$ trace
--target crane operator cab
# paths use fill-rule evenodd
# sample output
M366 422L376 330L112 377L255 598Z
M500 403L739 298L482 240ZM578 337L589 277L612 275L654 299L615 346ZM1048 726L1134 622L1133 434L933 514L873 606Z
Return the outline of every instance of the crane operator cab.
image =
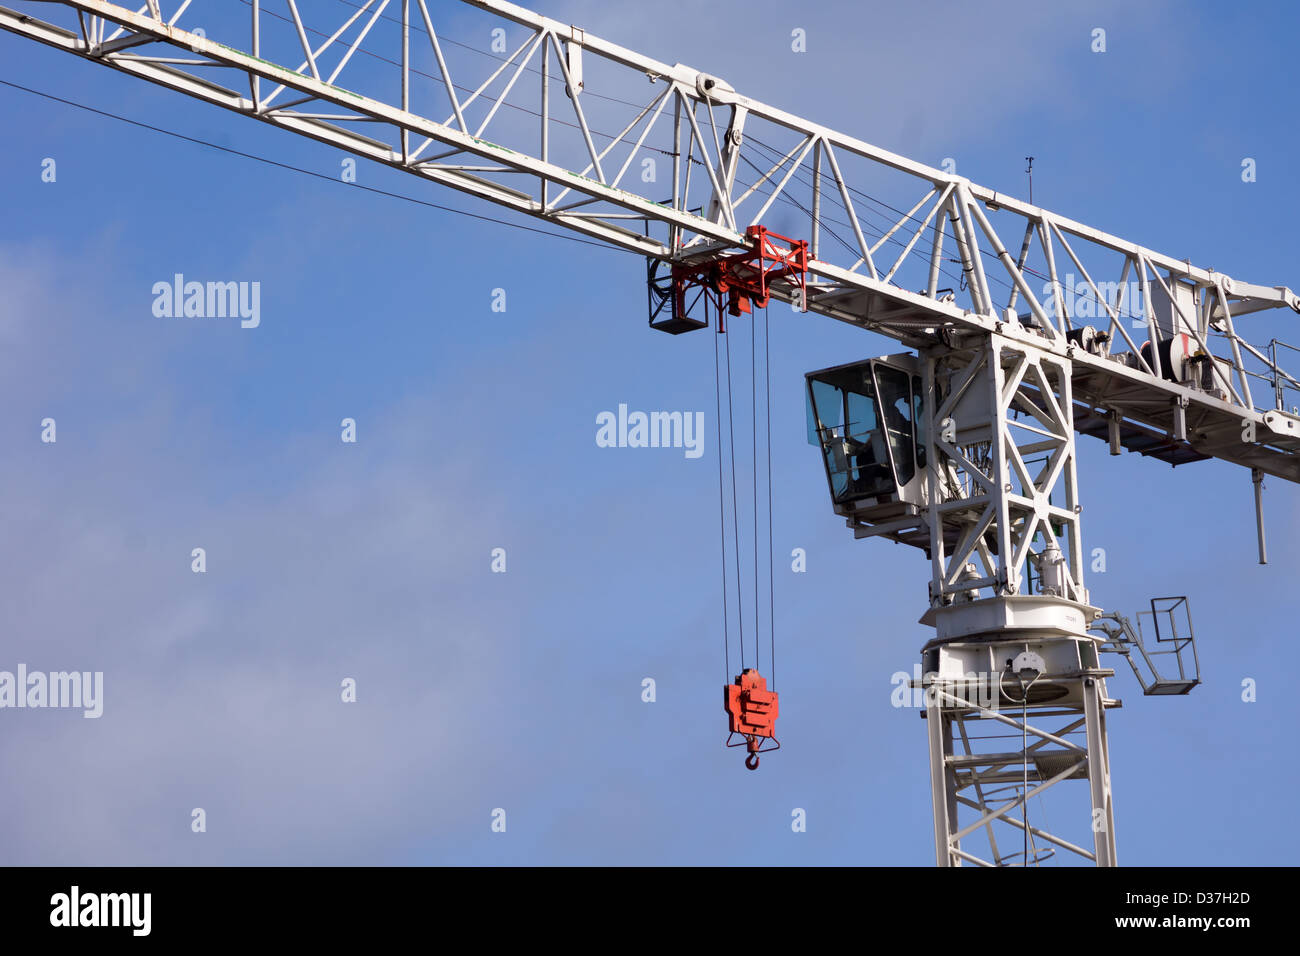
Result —
M904 353L807 373L808 436L810 444L820 448L835 512L848 518L871 524L914 513L925 503L925 458L923 398L919 358Z

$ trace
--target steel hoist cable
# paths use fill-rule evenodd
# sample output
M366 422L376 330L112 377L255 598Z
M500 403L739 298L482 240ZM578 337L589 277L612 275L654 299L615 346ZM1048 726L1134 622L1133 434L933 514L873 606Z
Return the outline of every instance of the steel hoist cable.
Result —
M1018 676L1022 696L1018 701L1005 691L1003 681L1006 671L999 674L998 689L1000 694L1015 703L1019 703L1022 708L1021 734L1022 744L1022 794L1021 798L1023 839L1022 866L1027 867L1031 864L1030 852L1031 830L1028 818L1028 805L1029 799L1028 776L1029 750L1028 740L1027 703L1030 690L1043 674L1037 673L1027 683L1022 674ZM1037 856L1037 847L1034 846L1035 854L1033 861L1035 866L1040 862Z
M715 433L718 437L718 479L720 534L720 547L722 562L722 586L724 633L724 684L732 679L729 661L730 642L729 637L729 609L726 568L727 564L726 530L725 523L725 506L721 440L721 361L717 334L714 338L715 352L715 402L716 428Z
M765 306L763 312L763 374L766 378L767 410L766 418L767 428L767 626L771 636L771 648L767 661L772 670L772 691L776 692L776 588L774 554L772 542L772 328Z
M730 341L719 348L715 338L715 401L719 439L719 509L724 568L724 639L729 669L729 592L725 586L727 560L734 557L741 672L724 686L724 703L730 719L727 746L747 748L746 767L751 770L758 769L760 753L780 749L773 728L779 712L777 693L768 687L768 680L760 673L763 589L768 591L769 666L775 665L773 517L771 465L771 424L770 317L765 306L762 336L764 340L764 402L760 405L758 393L759 371L757 343L761 333L756 314L750 312L750 386L752 493L751 512L753 596L753 667L747 667L743 617L748 591L744 581L739 530L740 515L736 473L737 461ZM732 491L732 516L731 555L727 555L726 506L723 462L721 410L722 360L726 360L726 385L728 390L727 455ZM767 556L766 583L760 556L760 472L766 464L762 486L767 498ZM759 413L764 416L765 457L759 455ZM717 335L729 334L719 318Z
M742 573L740 562L739 518L736 476L736 467L732 370L730 339L720 328L719 333L725 337L724 351L726 359L728 403L729 466L732 496L732 516L733 546L737 586L737 606L740 654L742 671L745 667L744 644L743 596L741 583Z

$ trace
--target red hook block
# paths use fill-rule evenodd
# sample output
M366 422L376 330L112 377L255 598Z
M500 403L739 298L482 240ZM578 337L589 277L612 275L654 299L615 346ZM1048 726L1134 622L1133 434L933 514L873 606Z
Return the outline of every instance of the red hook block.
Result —
M774 736L775 722L779 714L778 693L767 690L767 682L756 669L749 668L744 670L732 683L724 686L724 705L729 717L730 736L741 735L748 752L745 764L752 771L758 767L760 751L779 749L780 745ZM763 747L764 740L771 740L776 746ZM740 743L732 744L729 737L728 746L740 746Z

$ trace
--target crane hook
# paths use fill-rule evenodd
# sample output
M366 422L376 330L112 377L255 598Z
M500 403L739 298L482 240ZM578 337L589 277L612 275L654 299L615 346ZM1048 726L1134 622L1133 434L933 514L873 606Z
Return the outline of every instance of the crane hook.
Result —
M759 753L749 753L745 760L745 765L747 769L752 771L757 769L759 765Z

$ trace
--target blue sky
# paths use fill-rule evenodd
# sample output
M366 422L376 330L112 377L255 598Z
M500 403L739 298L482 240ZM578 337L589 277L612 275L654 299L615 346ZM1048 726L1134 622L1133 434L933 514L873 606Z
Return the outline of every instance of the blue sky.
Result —
M831 512L817 455L804 441L803 372L899 349L887 340L781 307L771 309L776 633L783 750L751 775L725 739L712 335L664 336L645 329L644 263L633 257L477 221L256 164L0 86L0 375L4 546L3 668L103 670L105 715L95 722L68 711L3 711L3 858L9 863L930 864L933 859L924 723L889 704L890 676L917 661L929 568L919 553L876 541L855 542ZM1035 155L1034 198L1046 208L1256 284L1299 286L1292 72L1297 15L1287 4L959 4L717 3L722 30L699 30L698 4L546 3L537 9L649 54L720 74L744 93L936 166L947 156L973 181L1023 197L1025 155ZM1184 699L1144 699L1129 673L1112 679L1111 752L1121 864L1278 864L1294 860L1298 837L1278 823L1296 785L1286 673L1296 670L1297 489L1275 479L1267 489L1270 565L1256 566L1250 474L1213 461L1176 470L1081 443L1084 545L1107 549L1108 570L1087 579L1096 603L1132 615L1157 594L1191 595L1204 684ZM340 154L6 34L0 36L0 79L335 176ZM154 317L151 288L174 275L261 282L261 325ZM705 453L596 447L596 415L618 408L705 411ZM495 209L362 163L360 182L495 216ZM789 52L793 28L807 30L809 53ZM358 443L339 442L342 418L357 420ZM491 574L490 551L506 548L508 573ZM357 704L339 702L342 678L357 680ZM207 573L190 573L193 547L207 549ZM57 419L58 443L39 441L44 417ZM1107 29L1107 53L1090 52L1092 28ZM789 571L794 547L808 552L807 574ZM807 833L791 833L791 809L807 810ZM207 833L190 832L193 807L206 809ZM1241 702L1242 679L1258 681L1258 702ZM1257 160L1258 181L1241 182L1242 158ZM57 160L57 182L41 182L43 158ZM657 702L641 702L642 678L656 680ZM489 828L496 807L507 810L506 834ZM505 313L490 310L494 288L509 296ZM458 6L440 2L454 36Z

